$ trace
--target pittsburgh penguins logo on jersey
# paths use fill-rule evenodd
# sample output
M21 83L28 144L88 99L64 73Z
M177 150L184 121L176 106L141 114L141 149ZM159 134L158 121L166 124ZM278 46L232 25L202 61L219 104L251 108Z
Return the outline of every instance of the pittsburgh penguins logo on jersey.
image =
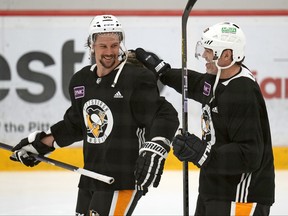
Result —
M203 140L204 140L208 143L212 145L214 145L216 140L215 139L215 133L213 124L212 119L210 106L207 103L202 109L202 118L201 116L202 122L202 136Z
M93 144L99 144L104 143L107 138L110 134L112 130L113 126L113 117L110 109L104 102L97 99L93 99L88 101L84 104L83 111L83 116L85 123L87 131L87 142Z

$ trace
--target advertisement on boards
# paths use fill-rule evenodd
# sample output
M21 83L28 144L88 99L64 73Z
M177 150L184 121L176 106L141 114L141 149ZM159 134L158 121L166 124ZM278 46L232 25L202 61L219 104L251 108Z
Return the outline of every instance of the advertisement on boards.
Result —
M86 45L89 24L92 18L83 16L55 17L28 17L14 16L16 17L0 17L0 135L0 141L13 145L33 131L38 130L46 131L52 125L62 119L66 109L70 106L68 90L69 82L72 75L86 65L90 64L91 60ZM288 134L286 130L288 126L288 54L287 50L288 26L288 17L238 17L194 17L188 22L187 31L188 46L187 50L188 60L187 67L205 73L204 64L194 58L195 45L200 38L204 29L218 22L225 21L231 21L237 23L246 34L247 39L246 56L244 64L253 72L260 86L266 101L272 131L273 145L282 146L287 146ZM181 67L181 17L142 17L122 16L118 18L122 23L125 33L125 42L127 49L135 49L141 47L156 53L173 67ZM188 120L189 130L193 133L200 134L200 117L201 105L189 100L189 113ZM182 97L172 89L165 87L160 91L175 107L179 113L179 118L181 123Z

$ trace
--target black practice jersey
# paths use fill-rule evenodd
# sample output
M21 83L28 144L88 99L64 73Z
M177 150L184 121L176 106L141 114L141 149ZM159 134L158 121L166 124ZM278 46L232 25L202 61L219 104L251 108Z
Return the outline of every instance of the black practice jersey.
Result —
M266 205L271 205L274 201L274 166L269 122L265 103L259 87L252 74L246 68L242 67L241 71L233 77L226 80L220 80L215 92L215 97L213 97L213 85L215 81L215 75L203 74L192 71L188 71L188 97L194 99L202 104L202 140L208 143L211 148L211 158L207 165L201 168L199 186L199 194L205 200L218 200L240 202L255 202ZM172 69L160 77L161 81L165 84L173 88L181 94L182 84L181 70L177 69Z
M63 120L57 123L51 127L51 131L58 145L62 147L69 145L77 141L83 140L84 168L93 171L106 175L114 177L115 181L113 184L109 185L82 175L78 186L83 189L94 190L112 190L135 189L135 181L134 176L135 162L139 155L139 149L144 141L149 141L155 137L163 137L169 140L172 139L179 125L177 113L171 104L167 102L164 98L159 96L156 79L152 72L144 68L129 64L125 64L118 79L116 85L112 87L116 75L120 67L118 67L106 76L102 77L97 77L97 65L87 66L74 74L71 80L69 89L71 100L71 106L66 112Z

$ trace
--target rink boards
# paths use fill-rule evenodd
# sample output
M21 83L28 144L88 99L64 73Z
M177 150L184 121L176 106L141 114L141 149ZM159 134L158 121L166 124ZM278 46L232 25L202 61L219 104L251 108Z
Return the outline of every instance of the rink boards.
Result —
M63 169L47 164L41 163L37 166L33 168L28 168L24 166L19 163L14 162L9 159L10 152L0 149L0 171L24 171L31 170L29 171L50 170L63 170ZM76 147L78 148L66 148L58 149L50 155L51 158L65 162L79 167L83 167L83 161L82 148ZM275 168L278 170L288 170L288 147L280 147L278 146L273 148L274 156ZM182 164L173 154L171 150L165 164L165 170L182 170ZM190 162L189 168L194 170L195 169L199 169Z

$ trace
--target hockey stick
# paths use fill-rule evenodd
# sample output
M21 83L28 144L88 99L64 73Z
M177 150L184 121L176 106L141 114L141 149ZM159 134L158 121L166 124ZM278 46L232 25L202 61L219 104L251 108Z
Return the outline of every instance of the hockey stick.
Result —
M189 16L190 13L193 7L197 0L188 0L188 1L182 15L182 134L186 133L188 129L188 103L187 99L188 87L187 56L187 23ZM184 216L188 216L189 214L189 171L188 162L184 160L183 165L183 214Z
M43 162L68 170L78 173L85 176L90 177L97 180L104 182L108 184L112 184L114 182L114 178L108 176L93 172L92 171L77 167L60 161L45 157L45 156L35 154L31 153L31 155L41 162ZM0 143L0 148L11 151L13 147L9 145L2 143Z

